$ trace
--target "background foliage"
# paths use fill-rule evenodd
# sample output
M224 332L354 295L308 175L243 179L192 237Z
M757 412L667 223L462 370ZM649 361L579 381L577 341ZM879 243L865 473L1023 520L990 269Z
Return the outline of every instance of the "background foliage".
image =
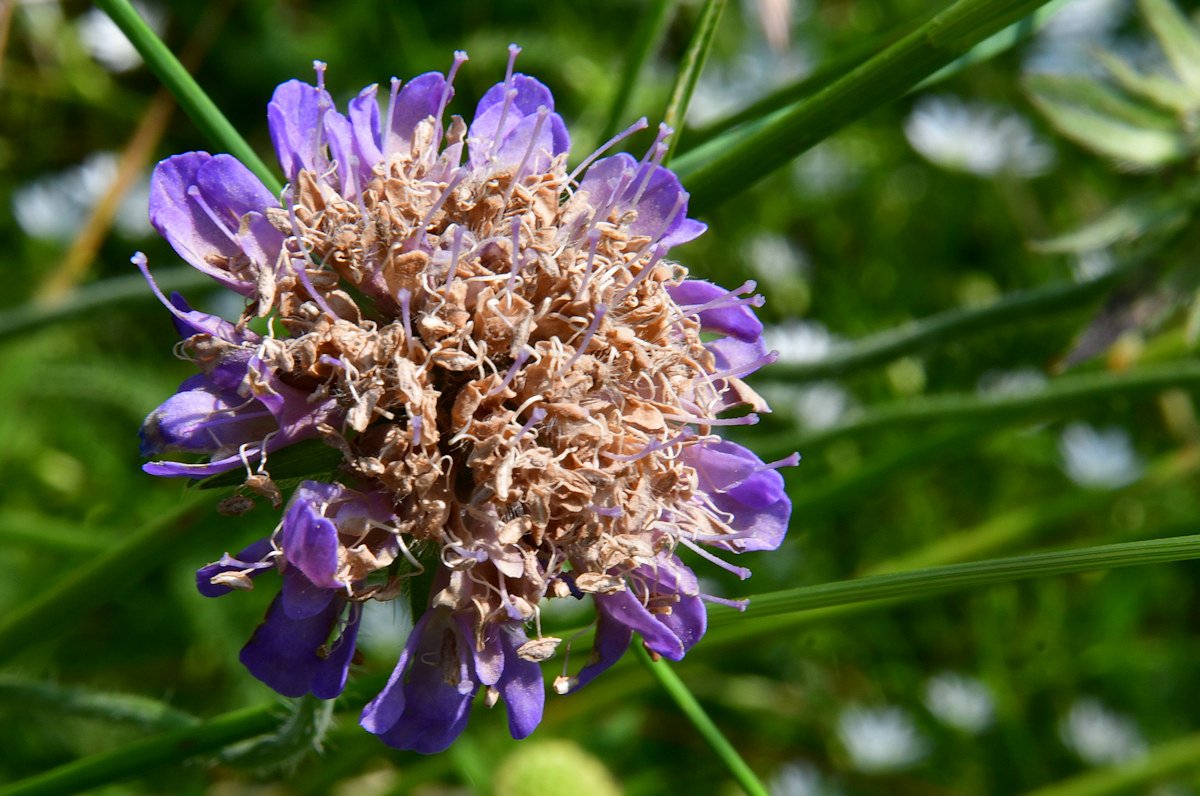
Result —
M918 567L1195 533L1200 510L1195 399L1196 153L1200 105L1200 41L1166 1L1070 0L1025 26L1019 42L874 110L747 190L709 179L701 192L711 232L678 254L695 273L727 285L758 279L781 362L759 378L777 413L742 436L768 459L799 450L805 461L787 475L796 513L785 547L747 562L756 575L746 583L704 568L712 590L732 598ZM215 148L93 10L78 2L0 2L0 228L10 286L0 299L0 661L0 780L16 781L94 755L110 755L216 717L252 731L218 738L188 763L184 745L142 762L112 793L550 793L565 782L576 793L736 792L731 776L644 668L624 664L575 696L549 699L544 725L525 743L508 740L501 716L477 709L467 734L448 754L427 758L390 751L355 725L362 694L391 668L407 617L364 629L358 683L338 705L283 705L237 664L237 651L263 613L270 588L212 601L196 595L192 570L258 537L275 514L266 507L234 520L216 515L214 498L141 474L136 427L190 370L168 354L174 336L166 314L133 278L128 255L143 248L160 274L210 311L238 312L178 265L144 220L147 169L172 152ZM1200 739L1194 699L1199 564L1186 562L1005 583L919 600L886 600L722 622L675 670L772 793L1098 792L1123 786L1175 794L1200 791ZM610 119L661 118L702 8L699 3L368 2L339 4L219 1L141 7L233 124L266 158L265 104L276 84L328 61L330 90L342 101L367 84L448 67L454 48L472 54L457 83L459 113L501 76L510 40L524 45L520 68L549 84L572 131L574 163L607 135ZM724 9L677 148L676 164L699 182L729 144L705 145L727 118L783 87L788 102L880 50L931 12L913 0L747 0ZM643 40L648 57L627 95L618 92ZM558 626L581 625L587 615L562 615ZM276 733L227 748L226 739Z

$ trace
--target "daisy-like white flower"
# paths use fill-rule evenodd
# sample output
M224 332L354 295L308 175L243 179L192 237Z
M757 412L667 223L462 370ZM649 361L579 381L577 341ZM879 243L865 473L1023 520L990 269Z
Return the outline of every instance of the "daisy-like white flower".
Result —
M967 103L951 96L926 96L919 99L905 124L905 134L913 148L932 163L947 169L985 177L1007 174L1022 177L1033 177L1047 172L1054 163L1054 151L1048 143L1039 138L1028 121L1020 115L981 103Z
M784 538L791 507L777 469L798 457L770 463L712 433L715 427L752 423L767 405L742 379L775 357L763 345L752 282L731 290L691 277L666 254L706 229L687 215L688 195L662 161L666 128L643 159L597 152L568 172L568 132L545 85L513 70L514 46L505 79L482 96L471 123L446 115L462 53L449 71L393 82L382 104L371 85L339 112L324 86L325 66L317 63L317 86L293 80L278 87L267 109L271 135L289 184L276 198L234 157L195 152L169 157L153 173L152 223L186 261L245 298L247 311L234 323L195 311L178 296L163 299L199 372L148 417L142 432L145 454L191 453L190 461L153 461L144 468L152 474L195 478L244 469L247 489L283 502L270 474L272 454L302 440L322 440L341 454L335 479L300 483L277 528L255 545L200 570L198 584L205 595L250 587L269 572L282 575L282 589L240 657L251 673L281 693L331 698L342 690L365 603L399 597L403 579L429 572L431 598L413 626L390 681L362 713L362 725L392 746L429 753L445 749L464 728L474 697L506 704L513 737L526 737L541 719L545 691L539 663L555 654L560 640L541 633L541 608L549 599L593 600L597 627L591 660L554 683L560 693L579 687L621 658L635 632L656 655L679 660L705 633L705 595L680 555L686 551L746 577L719 554L774 549ZM247 327L255 316L270 319L265 337Z

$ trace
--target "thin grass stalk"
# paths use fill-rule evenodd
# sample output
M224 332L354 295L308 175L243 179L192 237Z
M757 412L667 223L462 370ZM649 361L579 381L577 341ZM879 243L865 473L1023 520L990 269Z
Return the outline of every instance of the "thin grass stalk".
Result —
M741 756L716 725L683 682L664 660L654 661L641 644L634 643L635 654L653 677L689 720L743 789L751 796L767 796L768 792Z
M674 129L675 133L667 141L667 152L662 161L664 165L669 163L681 137L688 107L694 90L708 57L726 0L705 0L699 19L680 68L663 119L664 123Z

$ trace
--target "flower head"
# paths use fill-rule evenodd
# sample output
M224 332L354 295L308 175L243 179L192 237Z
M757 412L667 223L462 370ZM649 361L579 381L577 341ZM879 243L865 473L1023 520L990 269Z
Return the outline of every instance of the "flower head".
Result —
M431 753L447 747L462 730L477 691L506 705L514 737L529 735L540 719L545 692L538 663L554 654L560 640L541 633L540 607L547 599L593 597L598 612L595 652L575 678L559 678L558 691L576 688L619 658L636 631L653 652L677 660L704 634L705 614L697 579L679 555L686 548L744 577L750 573L712 554L774 549L782 542L791 508L777 469L798 457L767 464L748 450L712 434L715 427L752 423L767 405L742 379L775 357L763 346L752 282L731 291L695 278L665 256L706 229L687 215L687 192L663 165L665 127L645 157L594 155L567 173L568 133L544 84L513 71L514 46L505 78L482 97L471 121L445 116L461 52L450 71L392 83L383 109L372 85L339 112L324 87L324 64L317 64L317 86L291 81L279 87L267 109L273 143L290 184L277 199L231 156L188 153L164 160L154 172L151 221L189 263L246 298L247 311L235 324L197 312L178 298L164 299L200 372L146 419L142 440L148 454L185 451L205 461L148 463L151 474L194 477L244 468L251 489L276 498L269 458L278 449L304 439L320 438L342 455L335 481L305 481L294 491L277 530L257 545L200 570L199 585L207 595L250 586L269 568L282 571L282 591L241 656L249 671L282 693L334 696L343 686L364 602L397 598L402 580L432 569L430 605L416 623L388 684L363 712L363 726L393 746ZM246 328L255 315L271 320L265 337Z

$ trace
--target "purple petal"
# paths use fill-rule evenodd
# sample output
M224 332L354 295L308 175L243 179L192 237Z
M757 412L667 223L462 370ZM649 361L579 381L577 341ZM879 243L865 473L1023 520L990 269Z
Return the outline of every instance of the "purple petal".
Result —
M227 219L230 231L236 231L242 217L249 212L263 213L269 207L279 206L279 201L248 168L233 156L226 154L218 154L200 165L197 171L195 183L210 205L222 218Z
M540 723L544 709L545 689L541 668L537 663L520 658L516 651L527 639L523 630L518 626L503 625L501 629L503 635L504 673L499 686L507 710L509 726L512 737L519 740L528 736Z
M337 592L333 589L320 587L313 583L297 568L289 567L283 572L282 585L279 597L286 616L293 620L304 620L316 615L329 606Z
M491 623L486 626L484 637L484 645L482 650L473 650L476 678L481 685L494 686L506 672L506 648L501 626ZM459 617L460 631L464 637L469 637L473 633L468 616Z
M676 245L692 238L686 236L695 230L694 225L685 231L682 224L687 220L687 205L688 195L683 189L676 175L667 168L648 163L642 165L627 193L628 200L632 201L640 189L641 193L635 206L637 217L629 227L634 235L646 235L668 245ZM700 229L692 237L703 231L703 224Z
M348 114L354 140L354 151L359 160L360 168L365 177L369 177L374 166L382 162L380 113L377 98L377 86L373 85L364 89L355 99L350 101L348 108Z
M275 421L264 408L239 396L236 392L220 389L208 375L201 374L185 380L177 393L169 398L146 418L140 432L143 455L150 456L166 451L182 451L202 453L212 453L249 440L260 439L275 427Z
M196 185L197 176L203 166L213 161L213 156L203 152L190 152L171 157L158 163L152 175L149 205L149 214L152 225L189 264L231 289L248 296L254 289L253 284L231 277L228 272L214 265L211 259L233 258L241 253L233 236L237 229L237 223L230 224L219 214L220 208L208 204L217 220L203 208L207 199Z
M174 311L172 320L181 338L186 339L197 334L206 334L218 339L239 344L244 342L259 343L259 335L248 329L239 332L234 324L217 316L192 309L183 296L177 292L173 292L170 297L170 305Z
M512 86L516 91L516 95L510 103L510 112L515 112L520 117L536 113L539 107L544 106L550 111L554 110L553 95L545 85L536 79L520 73L514 73L512 77ZM474 118L478 119L492 107L502 105L509 86L503 81L492 86L483 96L477 104Z
M727 307L718 307L701 311L697 314L703 329L728 335L745 342L753 342L762 336L763 326L749 306L741 304ZM703 280L687 279L676 286L668 286L667 290L674 301L681 306L698 306L719 300L730 292L717 285Z
M341 600L331 600L324 610L310 617L299 620L290 619L283 610L281 597L275 597L265 618L241 652L240 660L254 676L284 696L299 697L313 690L315 680L321 675L321 686L327 686L338 677L325 670L343 668L348 664L349 656L329 654L325 646L337 622L344 604ZM343 633L343 640L353 647L353 632ZM327 687L322 687L322 693L329 694Z
M653 591L660 594L676 594L680 599L673 604L670 614L655 614L656 618L678 638L685 652L691 649L705 634L707 623L707 613L699 594L699 584L692 570L674 555L660 557L656 568L639 568L638 572L646 576L654 582Z
M403 714L405 706L404 678L412 653L421 647L423 635L433 616L433 611L426 611L415 624L393 671L387 683L377 696L365 706L360 717L360 724L371 733L378 734L385 733L394 727Z
M621 196L631 184L637 173L638 163L633 157L626 153L619 153L614 156L598 160L589 167L575 196L586 197L586 201L595 208L612 207L619 193Z
M505 107L505 97L510 85L503 83L494 84L479 102L467 136L470 149L468 161L473 169L489 163L498 170L518 166L532 142L533 152L527 167L535 172L545 170L553 157L569 150L569 136L561 117L554 113L553 96L547 87L538 80L522 74L514 74L511 85L516 94ZM549 114L541 126L537 139L533 140L539 109L544 107Z
M340 636L329 648L327 656L312 680L311 691L315 697L322 699L332 699L340 695L345 685L351 660L353 656L363 608L362 603L356 602L350 604L346 625Z
M392 111L390 126L385 120L384 125L388 140L383 144L387 153L410 152L416 127L424 120L436 116L442 105L443 97L452 98L454 93L442 73L430 72L414 78L400 89Z
M672 225L660 239L659 244L669 248L681 245L697 238L707 230L707 225L694 219L682 218Z
M686 650L680 638L654 615L649 612L636 595L627 590L616 594L597 595L595 599L600 611L608 615L615 621L639 633L644 640L648 648L672 660L681 660Z
M783 478L777 470L768 468L752 451L734 443L722 440L692 446L684 451L685 461L697 471L699 485L719 511L733 518L727 523L738 535L713 545L736 552L776 549L782 542L787 530L791 512L791 503L785 491Z
M234 588L224 585L214 584L211 579L216 575L227 572L250 570L247 574L251 579L274 567L268 557L273 549L269 538L264 538L253 543L234 556L225 553L219 561L207 565L197 570L196 574L197 590L206 597L217 597L229 593Z
M364 711L361 724L390 746L429 754L446 749L466 726L472 699L479 686L471 679L471 641L463 636L454 618L442 609L430 609L414 629L402 658L383 692ZM402 689L403 697L397 697L396 689Z
M268 119L271 138L281 167L289 180L294 183L300 170L321 171L318 167L321 161L320 149L321 95L315 87L294 79L278 85L268 106Z
M262 213L251 211L244 215L236 235L240 247L247 257L260 268L274 274L283 246L285 238L273 224Z
M777 355L767 352L764 342L760 337L748 342L732 337L725 337L705 343L705 347L714 355L716 371L742 377L773 361Z
M330 149L331 158L336 170L336 174L340 181L340 192L342 196L352 199L358 195L364 183L364 175L361 162L356 152L354 134L351 124L348 119L337 111L330 110L325 113L324 120L325 135Z
M339 485L304 480L296 490L285 512L282 525L282 550L289 563L297 567L314 586L324 589L336 589L346 584L337 580L339 543L338 530L333 521L323 516L324 507L341 495L342 489Z
M582 687L619 660L629 648L633 632L630 627L616 620L603 610L597 610L597 627L595 633L593 648L589 661L579 672L574 690ZM598 598L596 607L600 608L600 603Z

